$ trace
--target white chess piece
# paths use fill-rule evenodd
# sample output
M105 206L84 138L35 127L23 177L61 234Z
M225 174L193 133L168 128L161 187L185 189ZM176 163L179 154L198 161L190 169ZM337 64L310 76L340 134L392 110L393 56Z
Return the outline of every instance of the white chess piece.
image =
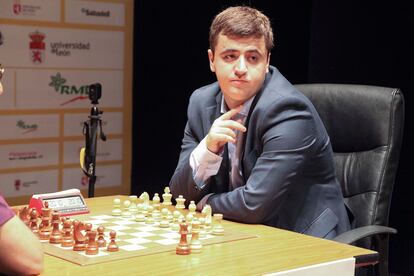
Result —
M194 218L194 215L192 213L188 213L186 217L186 222L190 224L191 224Z
M212 210L210 205L206 204L202 210L202 212L201 212L204 217L205 221L205 226L206 232L210 232L211 228L212 220Z
M161 210L162 218L159 226L162 228L168 228L170 225L168 218L168 212L169 212L167 208L164 208Z
M145 220L144 208L142 204L141 203L137 205L137 212L135 216L135 221L140 222L144 222Z
M179 223L179 219L181 215L181 214L178 210L174 210L173 213L173 220L172 225L171 227L173 231L177 231L178 232L180 228Z
M124 211L122 213L122 217L125 218L130 218L131 216L131 211L130 213L129 208L131 204L132 203L128 200L125 200L123 203Z
M144 215L141 213L137 213L135 217L135 221L138 222L144 222L145 220L145 215Z
M206 237L205 224L205 219L202 217L201 217L198 219L200 224L199 227L200 232L199 233L199 238L202 239Z
M184 199L182 195L179 195L178 199L177 197L176 199L176 203L177 202L175 207L177 208L175 209L185 209L185 200L186 202L185 197Z
M162 196L163 200L162 205L167 206L172 205L171 198L172 198L172 194L170 193L170 189L168 186L164 188L164 194Z
M157 212L161 211L160 210L160 198L158 193L155 193L153 198L152 201L152 206L154 207L154 211Z
M199 221L195 219L192 224L191 235L191 240L190 245L191 253L200 253L202 248L202 244L200 240L199 241L200 227L200 223Z
M188 208L191 214L195 215L196 211L196 205L194 201L192 199L192 202L191 200Z
M129 199L131 203L129 207L129 210L132 216L135 216L137 214L138 210L136 202L137 202L137 196L135 195L131 195L130 194Z
M214 218L213 233L215 235L223 235L224 233L224 229L222 225L223 214L214 214Z
M143 192L140 196L141 197L139 197L142 202L142 204L146 205L144 206L148 206L150 205L149 200L149 194L147 192Z
M113 206L112 215L115 216L120 216L122 212L120 208L121 204L121 200L119 198L115 198L113 201Z

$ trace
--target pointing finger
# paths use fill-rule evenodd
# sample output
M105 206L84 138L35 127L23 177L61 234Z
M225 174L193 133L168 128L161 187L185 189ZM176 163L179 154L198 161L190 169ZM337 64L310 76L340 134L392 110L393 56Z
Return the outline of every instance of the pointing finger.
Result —
M231 119L233 116L240 112L243 107L243 105L239 105L239 106L230 110L219 117L220 119L225 120Z

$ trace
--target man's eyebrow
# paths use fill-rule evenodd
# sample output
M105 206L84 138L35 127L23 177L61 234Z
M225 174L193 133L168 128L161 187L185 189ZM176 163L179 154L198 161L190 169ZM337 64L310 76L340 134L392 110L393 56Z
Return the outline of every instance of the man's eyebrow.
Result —
M222 55L223 54L236 53L240 52L239 50L228 48L230 49L225 49L218 54ZM254 53L264 56L263 55L258 49L249 49L251 50L248 50L245 52L251 54Z
M257 49L252 49L250 50L245 51L248 53L256 53L260 55L264 55Z
M230 49L232 48L228 49L224 49L222 52L221 50L219 54L227 54L231 53L240 52L238 50L234 49Z

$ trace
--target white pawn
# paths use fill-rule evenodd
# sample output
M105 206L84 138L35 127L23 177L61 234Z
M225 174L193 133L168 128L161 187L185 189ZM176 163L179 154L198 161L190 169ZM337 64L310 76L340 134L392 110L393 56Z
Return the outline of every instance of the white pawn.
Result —
M124 211L122 213L122 217L125 218L129 218L131 217L131 213L130 213L129 209L131 202L129 200L125 200L123 203Z
M206 237L205 224L205 219L202 217L201 217L198 219L200 224L199 229L200 230L199 234L199 238L202 239Z
M140 211L139 210L135 217L135 221L138 222L144 222L145 220L145 215Z
M142 203L141 203L137 205L138 209L138 211L139 213L140 211L145 218L148 214L148 206L146 206Z
M194 215L195 215L196 211L196 207L197 208L195 203L192 199L192 202L191 200L188 208L191 214Z
M152 216L148 216L145 221L145 224L149 224L150 225L154 224L154 218Z
M178 210L174 210L173 215L173 222L171 227L173 231L177 231L178 232L180 228L179 223L179 218L181 215L181 214Z
M191 239L190 245L191 253L200 253L202 248L202 244L199 239L200 227L200 223L199 221L195 219L192 224L192 228L191 233L192 234Z
M214 219L213 234L216 235L223 235L224 233L224 229L222 225L223 214L214 214Z
M164 194L162 196L163 200L162 205L167 206L172 205L171 198L172 198L172 194L170 193L170 189L169 187L165 187L164 190Z
M146 224L154 224L153 209L155 209L151 206L148 206L146 210L147 210L147 213L145 221Z
M152 205L154 209L153 214L153 215L156 220L159 219L160 215L160 206L161 206L160 202L160 198L158 194L159 193L155 193L153 198L152 201Z
M180 223L185 222L185 216L182 214L180 214L178 220L179 225Z
M147 206L145 210L146 210L147 213L146 214L147 217L152 217L153 211L154 211L154 207L150 205L151 206ZM144 207L145 209L145 206Z
M192 224L194 217L191 213L188 213L185 219L188 224L188 231L191 232L192 226Z
M160 198L158 193L155 193L153 198L152 200L152 204L154 207L154 208L158 206L159 206L160 202Z
M145 217L146 217L144 213L144 207L141 203L137 205L137 212L135 216L135 221L139 222L143 222L145 221Z
M158 210L154 209L152 213L152 218L153 216L154 221L159 222L162 218L161 212Z
M162 219L159 226L162 228L168 228L170 226L168 218L168 211L169 213L168 209L164 208L161 210L162 218Z
M171 211L167 209L168 211L167 218L170 223L174 222L173 221L173 215Z
M137 214L138 210L137 203L136 205L137 200L137 196L135 195L131 195L130 194L129 199L131 203L129 209L130 212L132 216L135 216Z
M112 215L115 216L120 216L122 212L120 208L121 204L121 200L119 198L115 198L113 201L113 206Z
M194 217L192 213L188 213L186 217L186 221L190 226L192 222L194 218Z
M177 208L175 209L185 209L185 200L186 202L185 197L184 199L182 195L179 195L178 199L177 197L176 199L176 203L177 202L175 207Z

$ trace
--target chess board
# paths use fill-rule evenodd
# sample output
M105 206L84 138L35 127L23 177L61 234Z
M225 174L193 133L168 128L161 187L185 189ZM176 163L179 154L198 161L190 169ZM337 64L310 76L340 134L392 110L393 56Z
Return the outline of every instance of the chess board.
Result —
M143 222L135 222L134 220L117 217L105 214L97 214L88 216L78 216L75 218L87 223L91 223L94 230L99 226L105 226L105 238L108 244L110 240L109 237L109 232L114 229L117 233L116 242L119 247L119 252L109 252L104 248L99 248L100 252L96 255L87 255L83 252L73 251L72 247L66 248L59 245L51 244L47 241L42 241L43 246L45 253L49 254L80 265L88 265L128 258L170 251L175 251L177 245L180 239L180 235L169 228L160 228L157 222L150 225ZM258 237L253 235L228 231L225 228L224 235L220 236L215 236L210 233L206 233L205 237L200 239L204 247L208 245Z

